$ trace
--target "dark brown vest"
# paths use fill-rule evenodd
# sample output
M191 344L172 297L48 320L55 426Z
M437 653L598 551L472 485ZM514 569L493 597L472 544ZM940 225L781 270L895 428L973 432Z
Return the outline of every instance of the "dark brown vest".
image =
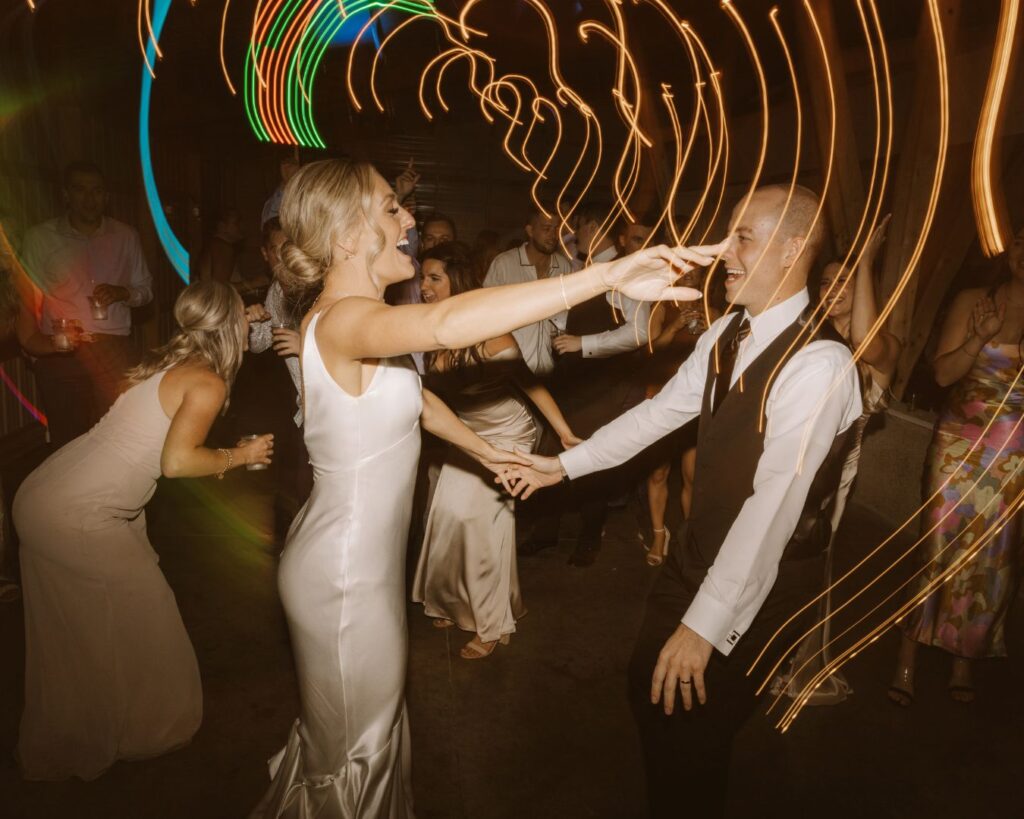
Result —
M846 345L827 322L814 337L809 337L809 328L802 316L775 339L743 372L742 377L728 393L715 414L711 413L712 388L716 379L715 348L711 351L700 422L691 513L687 527L687 541L682 552L684 575L689 582L698 586L714 561L724 540L745 502L753 493L754 476L763 451L766 422L762 412L762 402L778 372L810 340L831 340ZM795 560L819 555L827 548L831 534L831 502L835 495L850 442L848 431L839 434L813 480L795 531L786 547L782 561ZM737 313L718 341L721 350L735 337L742 319Z
M625 353L606 358L584 358L581 353L559 356L550 386L576 435L588 437L599 428L615 418L631 406L629 371L636 366L634 353ZM574 307L569 311L566 324L566 332L571 335L583 336L602 333L617 327L615 315L606 295L602 293Z

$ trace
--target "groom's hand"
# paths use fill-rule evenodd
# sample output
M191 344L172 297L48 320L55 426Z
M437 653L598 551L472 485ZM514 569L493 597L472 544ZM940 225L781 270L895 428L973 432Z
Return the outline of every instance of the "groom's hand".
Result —
M685 625L680 624L661 650L652 678L651 699L653 705L664 699L664 710L666 715L671 715L674 709L676 690L681 690L684 709L688 711L692 708L694 691L700 704L704 704L706 700L704 673L713 650L712 644Z

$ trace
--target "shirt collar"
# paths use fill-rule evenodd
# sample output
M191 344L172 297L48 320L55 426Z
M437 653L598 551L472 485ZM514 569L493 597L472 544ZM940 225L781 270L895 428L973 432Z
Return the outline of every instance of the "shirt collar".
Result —
M557 250L551 255L549 273L552 271L571 270L571 265L566 257ZM519 247L519 261L521 266L528 267L535 267L527 255L526 249L529 243L525 242Z
M80 239L90 239L100 235L106 232L109 226L109 219L105 216L102 217L100 226L95 233L88 235L82 234L71 226L68 216L66 215L59 217L57 225L58 231L68 236Z
M755 316L744 310L744 317L749 320L752 335L755 343L760 346L769 343L798 318L809 304L809 294L805 287L796 294Z

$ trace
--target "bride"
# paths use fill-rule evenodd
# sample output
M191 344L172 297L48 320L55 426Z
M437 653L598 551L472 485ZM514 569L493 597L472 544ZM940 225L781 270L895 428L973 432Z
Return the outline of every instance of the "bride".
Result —
M400 249L413 222L386 181L369 164L329 159L304 166L285 186L280 217L287 239L281 249L281 276L289 286L323 289L301 327L306 442L317 479L312 494L292 526L280 566L279 587L290 630L300 689L301 713L283 750L271 760L272 785L252 817L409 817L413 815L404 691L406 664L405 551L422 427L459 447L497 474L518 457L499 451L475 435L434 396L424 390L407 354L466 347L539 321L615 287L634 300L693 299L698 292L670 286L684 269L710 263L714 248L653 248L561 278L472 291L435 304L387 306L381 297L387 286L414 276L412 260Z

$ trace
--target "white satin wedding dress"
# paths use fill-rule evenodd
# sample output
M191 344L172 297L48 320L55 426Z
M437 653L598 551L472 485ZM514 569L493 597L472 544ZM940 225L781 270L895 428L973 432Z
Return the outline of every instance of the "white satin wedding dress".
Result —
M271 760L272 786L252 816L298 819L403 819L413 816L410 773L410 747L404 700L407 653L405 582L406 546L420 445L419 419L422 402L420 379L409 358L381 359L369 386L359 398L349 395L332 378L319 355L315 334L319 314L313 317L305 333L302 357L305 398L305 440L314 469L315 483L311 496L291 527L279 572L279 587L289 626L300 686L301 710L285 748Z

